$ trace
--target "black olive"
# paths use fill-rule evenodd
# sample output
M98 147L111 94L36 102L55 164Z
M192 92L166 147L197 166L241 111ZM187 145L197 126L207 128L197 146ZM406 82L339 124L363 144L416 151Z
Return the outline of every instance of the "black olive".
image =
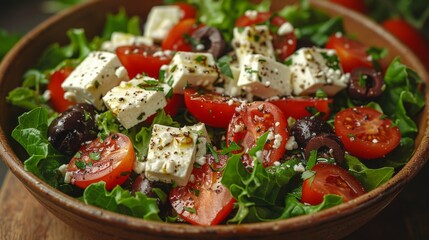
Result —
M198 29L190 36L205 47L201 49L197 48L200 45L194 46L193 45L194 51L211 53L216 59L224 55L227 49L227 45L221 33L218 29L212 27L206 26L205 26Z
M334 158L339 165L343 164L344 160L344 156L345 152L343 143L341 141L336 135L332 134L320 134L310 139L305 147L305 157L308 159L312 150L318 150L320 151L325 150L325 154L326 153Z
M134 196L136 192L140 192L148 197L157 199L158 206L162 206L164 205L158 195L154 192L153 191L154 188L158 188L165 192L164 193L168 194L171 190L169 184L163 183L161 182L151 181L146 178L145 178L144 174L140 174L134 181L132 185L131 191Z
M299 38L301 39L297 39L297 47L296 47L297 49L304 48L309 48L314 47L317 45L313 43L310 39L306 38Z
M363 68L358 68L354 69L351 73L350 84L349 82L348 90L349 96L353 99L364 100L369 99L373 99L381 95L383 91L384 80L380 72L373 70L375 69L362 67Z
M84 142L95 139L97 136L97 128L95 123L96 111L95 107L89 104L78 104L63 112L55 119L51 123L48 130L48 141L60 152L68 155L72 155L76 153Z
M323 133L333 133L333 129L331 125L321 119L320 117L316 116L311 116L309 117L305 117L297 120L291 129L291 134L294 136L295 140L298 144L298 146L303 147L307 144L308 140L315 136L320 134Z

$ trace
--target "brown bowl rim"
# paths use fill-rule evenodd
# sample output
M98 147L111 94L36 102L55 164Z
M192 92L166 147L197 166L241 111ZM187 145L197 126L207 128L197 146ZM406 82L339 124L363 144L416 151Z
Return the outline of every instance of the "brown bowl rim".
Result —
M403 188L405 184L413 178L426 162L429 155L429 128L424 132L422 140L415 150L413 156L405 166L386 183L362 196L350 201L314 214L295 217L288 219L267 222L249 223L238 225L221 225L207 227L149 221L128 216L104 210L94 206L90 206L51 187L31 173L25 171L21 161L8 143L8 138L0 127L0 156L13 173L32 192L41 192L57 204L77 215L128 229L132 231L146 230L156 234L162 233L171 235L182 234L190 235L203 234L216 234L227 235L244 233L248 234L255 233L268 229L273 234L289 231L297 231L336 219L343 218L382 200L383 195L394 193ZM4 79L3 74L10 66L11 61L19 56L24 46L29 44L31 40L36 38L56 22L92 4L102 4L103 0L95 0L74 7L51 17L25 35L5 57L0 66L0 79ZM346 8L323 1L312 0L311 5L326 8L329 3L335 12L340 12L363 24L375 29L385 36L386 40L412 54L408 47L402 44L394 37L371 20ZM419 60L413 54L412 64L423 79L429 80L428 74ZM426 90L425 98L426 106L423 112L428 116L429 91Z

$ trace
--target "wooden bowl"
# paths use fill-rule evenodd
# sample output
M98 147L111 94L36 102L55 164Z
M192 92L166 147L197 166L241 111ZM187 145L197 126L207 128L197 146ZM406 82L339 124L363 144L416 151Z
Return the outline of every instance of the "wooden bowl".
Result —
M384 185L358 198L341 205L313 214L275 222L235 225L226 225L210 227L198 227L185 224L172 224L147 221L110 212L83 203L58 191L23 169L21 159L25 159L25 153L11 137L11 131L16 126L19 110L6 103L5 98L9 92L20 84L24 72L35 64L44 49L54 42L67 43L66 30L78 27L84 28L90 37L100 33L107 13L116 12L120 6L124 6L130 15L139 15L144 19L151 6L161 4L161 1L118 0L98 0L92 1L59 14L51 18L26 35L5 58L0 67L0 107L1 111L0 124L0 156L14 174L24 183L26 187L45 207L59 218L77 229L99 238L156 239L186 238L203 239L236 238L247 239L278 238L283 237L305 239L337 239L345 236L366 223L391 202L396 195L401 191L405 184L413 178L426 162L429 154L428 111L428 92L426 88L426 106L419 118L420 131L417 138L415 152L408 164ZM327 2L314 0L312 5L330 14L343 16L347 32L354 33L360 41L368 45L387 47L390 53L389 58L400 55L402 61L420 74L423 79L429 80L427 72L410 50L373 22L361 15ZM273 0L273 9L277 9L292 1Z

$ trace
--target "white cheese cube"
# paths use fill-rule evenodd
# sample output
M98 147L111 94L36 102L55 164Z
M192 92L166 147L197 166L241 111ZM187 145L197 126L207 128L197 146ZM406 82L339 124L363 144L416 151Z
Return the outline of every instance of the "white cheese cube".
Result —
M241 68L240 74L237 85L240 87L256 96L263 98L269 98L275 96L279 96L290 95L292 90L290 75L290 71L288 67L272 59L263 56L259 54L252 54L254 55L249 55L244 58L244 63Z
M264 25L255 25L253 26L249 26L242 28L234 28L232 46L234 47L238 60L239 64L241 65L245 62L244 58L251 54L260 54L266 57L271 59L275 59L275 55L274 50L272 43L272 38L269 31L268 27Z
M187 130L196 133L198 136L196 153L195 158L196 158L196 162L200 165L204 165L205 163L207 151L207 144L210 144L211 142L210 138L205 127L205 124L201 122L191 126L186 126L182 129Z
M110 41L106 41L102 43L101 48L104 51L114 52L118 47L132 45L139 45L143 44L147 46L152 46L154 41L150 38L143 36L138 36L131 34L119 32L113 32Z
M162 41L168 34L173 26L177 24L183 16L183 12L178 6L170 5L164 6L157 6L153 7L149 13L145 26L144 36L151 38L156 41Z
M169 183L175 182L179 186L186 186L193 168L197 146L198 135L190 130L171 127L155 124L152 131L152 136L150 140L148 153L145 171L145 175L149 180L158 181Z
M173 92L176 93L182 94L184 89L187 85L200 86L207 88L211 87L214 82L219 78L219 71L211 53L178 52L174 56L167 69L165 78L168 83L173 87Z
M237 86L240 73L240 68L237 62L231 62L229 66L232 73L233 78L231 78L227 76L222 76L224 80L224 94L229 95L227 96L237 97L241 95L242 91L241 87Z
M141 77L125 82L121 82L119 86L115 87L108 92L103 98L104 103L123 126L128 129L144 121L149 117L157 112L157 110L164 108L167 105L163 87L157 90L153 90L153 86L147 86L147 81L156 81L158 80L148 77Z
M338 92L347 87L349 79L349 74L344 74L339 64L338 58L335 50L330 50L317 48L302 48L298 50L286 60L286 64L290 67L292 74L293 93L296 95L307 95L315 93L318 89L322 89L328 96L333 96Z
M64 97L69 100L81 103L84 102L88 102L94 105L99 110L104 110L105 108L102 98L110 89L118 85L121 81L125 81L129 79L126 71L115 54L107 52L91 52L64 81L61 86L64 89L65 93Z

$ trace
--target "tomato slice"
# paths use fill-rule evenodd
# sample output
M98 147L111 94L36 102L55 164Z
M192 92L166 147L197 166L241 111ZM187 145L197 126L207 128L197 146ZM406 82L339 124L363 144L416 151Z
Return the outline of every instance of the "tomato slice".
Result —
M350 73L353 69L361 67L373 68L373 64L367 52L368 47L361 43L343 36L332 35L328 40L327 45L326 43L326 48L336 50L340 61L340 63L344 72Z
M191 36L194 31L198 29L200 25L196 24L196 22L197 22L195 18L189 18L181 21L171 29L167 36L162 43L162 49L164 50L181 51L187 51L189 52L193 50L191 45L186 38L186 36Z
M182 2L176 2L178 3L174 3L174 5L179 7L182 10L183 14L182 18L180 19L196 18L196 14L197 12L196 8L189 4Z
M191 174L191 179L186 186L173 188L170 192L169 197L171 205L180 216L188 222L195 225L216 225L223 221L233 209L233 205L235 201L228 189L221 184L222 171L221 170L225 165L228 157L224 155L219 155L218 163L212 155L206 155L206 163L199 168L194 167L194 168Z
M223 128L227 128L235 112L236 107L240 106L240 102L233 98L227 97L217 93L208 91L201 90L197 91L196 89L190 88L184 91L185 104L189 112L198 120L210 126L214 127Z
M428 43L422 33L421 33L408 23L404 20L400 18L392 18L383 22L382 25L385 29L391 33L401 41L414 52L425 65L429 70L429 47Z
M49 90L50 94L51 104L55 111L60 112L62 112L68 109L69 107L74 105L76 103L64 99L64 95L65 91L62 89L61 85L64 81L70 74L73 70L73 68L71 67L64 67L56 71L51 75L49 83L48 82L47 89Z
M81 147L77 154L72 158L68 165L67 171L72 175L71 183L83 189L85 189L90 184L102 181L106 182L106 189L109 190L113 189L116 185L120 185L126 181L133 168L136 157L131 141L127 136L119 133L115 133L108 136L106 139L102 140L98 138Z
M270 31L273 38L272 42L274 47L276 51L277 56L280 61L283 61L289 56L296 50L297 42L294 31L284 33L286 34L279 35L277 29L287 22L285 19L277 15L273 15L272 13L268 12L256 12L258 13L254 16L245 15L240 17L236 20L235 27L242 27L266 23L270 26ZM275 31L272 30L275 29Z
M234 142L244 148L244 151L251 149L255 144L258 138L268 131L270 131L267 143L265 143L263 153L263 163L265 167L272 165L283 157L286 151L285 145L289 137L287 130L287 124L286 119L281 110L276 106L268 102L253 102L245 106L239 107L242 108L239 112L235 113L229 125L227 135L227 144Z
M321 113L322 118L326 120L330 113L330 109L329 105L332 103L332 99L324 98L326 99L316 98L310 98L298 97L294 98L284 98L276 100L270 100L269 102L275 105L281 109L287 120L290 116L295 119L299 119L304 117L313 115L311 109L312 108L317 111Z
M116 53L120 61L127 71L130 79L134 78L138 74L142 74L144 73L151 77L158 79L161 66L164 65L169 64L172 58L173 54L167 51L162 51L159 47L151 46L142 45L138 46L124 46L116 48Z
M350 108L340 111L335 117L334 121L335 133L340 138L348 152L355 156L366 159L373 159L382 157L393 150L400 143L401 135L398 127L393 125L391 121L380 112L368 107L356 107L354 108Z
M347 171L340 167L335 165L324 163L320 163L315 165L312 169L314 176L305 180L304 181L302 187L302 196L301 201L308 204L315 205L319 204L323 202L323 196L327 194L333 194L341 196L344 203L364 194L365 190L359 181Z

